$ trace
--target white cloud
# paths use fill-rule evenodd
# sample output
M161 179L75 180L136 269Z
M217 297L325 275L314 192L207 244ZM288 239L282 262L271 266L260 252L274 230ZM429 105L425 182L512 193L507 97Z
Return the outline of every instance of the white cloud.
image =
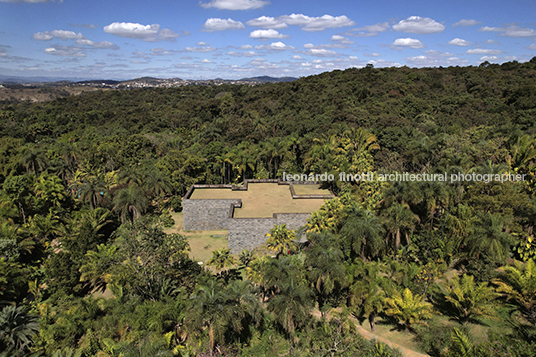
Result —
M112 43L107 41L101 42L95 42L84 38L76 41L76 44L86 46L88 46L101 49L118 49L120 48L116 45Z
M478 21L473 19L463 19L453 24L452 26L461 26L465 27L477 25L482 23Z
M520 27L516 25L511 26L503 27L491 27L485 26L479 29L479 31L486 32L501 32L500 36L511 37L515 38L526 37L536 37L536 30L530 28L524 27Z
M466 51L466 54L488 55L493 55L500 54L503 52L499 50L486 49L482 49L478 48L480 49L471 49Z
M288 50L292 50L296 49L294 47L285 45L283 42L276 42L269 45L267 45L257 46L256 49L265 50L272 50L279 51Z
M501 30L501 28L497 27L493 27L483 26L485 27L481 27L478 31L485 32L500 32Z
M55 37L59 38L63 40L70 39L82 39L83 37L84 36L80 33L76 34L76 33L72 31L58 30L54 30L49 33L49 34Z
M175 41L176 37L177 38L181 36L170 29L166 28L164 28L159 32L157 37L154 40L154 42L162 40L169 41ZM188 34L190 33L186 32L182 34Z
M248 50L253 48L253 46L249 45L243 45L239 47L239 49Z
M510 26L506 28L505 29L502 35L502 36L518 38L519 37L536 37L536 30L530 28L515 26Z
M530 50L536 50L536 44L532 44L526 47L526 48Z
M205 42L201 41L202 42L198 42L197 45L198 46L209 46L211 45Z
M284 22L280 20L273 17L261 16L261 17L247 21L246 25L250 26L263 28L268 29L282 29L288 27L288 25Z
M44 33L38 32L39 33L34 33L32 37L33 39L43 41L48 41L53 39L53 36L48 33L49 32Z
M295 56L291 57L291 59L301 60L305 59L304 58L298 55L293 55Z
M394 41L392 45L394 46L407 47L416 49L419 48L423 48L425 47L423 43L417 39L407 38L399 38Z
M249 37L251 38L260 39L268 39L285 38L289 38L290 36L282 34L281 34L277 31L272 29L268 29L266 30L254 30L254 31L250 33Z
M340 55L334 51L329 50L325 49L311 48L305 52L306 54L311 56L326 57L335 57Z
M482 43L489 44L499 44L499 42L489 39L485 41Z
M473 43L459 38L456 38L448 42L448 44L458 46L467 46L472 44Z
M481 61L494 61L498 59L498 57L496 56L484 56L479 59Z
M354 42L343 36L339 35L333 35L330 40L339 44L353 44Z
M45 53L57 56L66 57L86 57L86 55L82 52L82 48L74 46L54 46L45 49Z
M441 24L430 18L425 18L418 16L412 16L404 20L401 20L398 24L391 26L394 30L408 33L429 34L441 32L445 29L445 25Z
M146 39L154 37L157 35L160 28L160 24L144 25L138 23L122 22L113 22L113 23L104 27L104 32L123 37L131 38Z
M380 32L384 32L391 27L390 26L387 22L383 22L385 23L379 23L374 25L370 25L354 29L350 32L346 34L359 37L377 36Z
M500 32L501 36L510 37L536 37L536 30L526 27L521 27L514 25L515 26L499 27L492 27L486 26L482 27L477 31L488 32Z
M200 62L203 63L214 63L214 62L208 59L204 59Z
M46 41L50 40L54 37L64 40L71 39L82 39L85 37L80 33L76 33L72 31L60 30L55 30L51 31L45 31L44 33L38 32L33 34L32 38L38 40Z
M213 7L222 10L247 10L261 8L265 5L270 4L270 1L256 0L212 0L208 3L200 3L201 6L205 8L211 8Z
M151 49L151 51L150 55L157 56L168 55L172 55L172 53L160 47L156 48Z
M229 30L241 30L246 28L242 22L233 20L229 18L227 20L219 18L210 18L206 20L204 26L205 30L203 31L211 32Z
M424 55L420 55L412 57L405 58L407 62L414 66L421 67L431 67L446 66L461 65L465 65L469 64L469 61L454 56L448 52L443 52L435 50L424 51Z
M368 57L380 57L381 55L382 54L374 53L365 53L364 55Z
M301 30L312 32L325 30L327 28L336 28L355 25L355 22L351 20L345 15L335 17L327 14L320 17L311 17L301 14L294 14L277 17L279 18L277 19L289 25L296 25L301 26Z
M200 47L187 47L186 46L185 51L192 52L212 52L217 50L217 48L215 48L208 46L204 46Z
M236 57L249 57L258 56L258 54L256 52L252 51L248 51L240 53L238 52L231 51L226 53L226 55L228 55Z

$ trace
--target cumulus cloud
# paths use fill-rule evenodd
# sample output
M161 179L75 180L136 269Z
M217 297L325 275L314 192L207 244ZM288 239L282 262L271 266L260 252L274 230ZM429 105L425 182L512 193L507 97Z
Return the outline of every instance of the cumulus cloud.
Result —
M172 55L172 53L171 52L164 49L165 48L157 47L159 48L155 48L151 49L151 51L150 55L155 56Z
M212 8L212 7L223 10L246 10L262 8L265 5L269 4L269 1L257 0L212 0L207 3L200 3L201 6L205 8Z
M122 22L115 22L111 24L104 27L104 32L123 37L144 39L151 38L156 36L160 28L160 24L144 25L138 23Z
M257 46L256 49L265 50L271 50L280 51L288 50L292 50L296 49L294 47L285 45L283 42L275 42L268 45Z
M115 22L104 27L104 32L112 34L117 36L143 40L148 42L169 41L174 41L181 36L170 29L166 28L160 30L160 24L143 25L138 23L122 22ZM182 35L187 35L187 32L183 32Z
M246 28L242 22L233 20L229 18L227 20L219 18L210 18L206 20L204 26L205 30L203 31L210 32L230 30L241 30Z
M399 47L407 47L416 49L419 48L423 48L425 47L423 43L417 39L409 38L400 38L395 40L392 44L392 46Z
M469 61L454 56L448 52L443 52L435 50L425 51L424 55L415 56L405 58L407 62L414 66L421 67L433 67L444 66L465 65L469 64Z
M32 37L33 39L43 41L48 41L53 39L53 36L48 33L44 33L39 32L35 33L34 33Z
M494 61L498 59L498 57L496 56L484 56L479 59L481 61Z
M254 31L250 33L249 37L251 38L258 39L268 39L285 38L289 38L290 36L282 34L275 30L271 29L266 29L268 30L254 30Z
M456 38L448 42L448 44L458 46L467 46L472 44L473 43L459 38Z
M249 27L250 26L268 29L282 29L288 27L288 25L284 22L280 20L273 17L261 16L261 17L247 21L246 23Z
M478 21L473 19L463 19L453 24L452 26L461 26L465 27L477 25L482 23Z
M186 46L185 51L192 52L213 52L217 50L218 49L213 47L207 46L204 46L200 47L187 47Z
M342 44L346 45L353 44L354 42L343 36L339 35L333 35L330 40L338 44Z
M311 48L305 52L306 54L311 56L326 57L335 57L340 55L337 52L330 50L319 48Z
M374 53L365 53L364 55L367 57L380 57L381 55L382 54Z
M491 27L485 26L480 28L479 31L484 32L500 32L500 36L510 37L514 38L529 37L536 37L536 30L530 28L524 27L520 27L516 25L511 26L503 27Z
M425 34L429 34L436 33L444 31L445 27L443 24L441 24L430 18L423 17L417 16L412 16L404 20L402 20L397 24L392 26L393 29L397 31L409 33Z
M258 56L258 54L253 51L249 51L243 52L242 53L238 52L230 51L231 52L227 52L226 55L237 57L249 57Z
M390 28L389 24L386 22L382 23L379 23L374 25L370 25L354 29L346 34L359 37L377 36L380 32L384 32L388 29Z
M466 51L466 54L486 55L493 55L500 54L503 52L499 50L486 49L482 49L478 48L480 49L471 49Z
M203 63L214 63L214 62L208 59L204 59L200 62Z
M52 46L50 47L45 49L45 53L57 56L66 57L86 57L86 55L82 52L82 48L81 47L73 46Z
M253 46L249 45L243 45L239 47L239 49L248 50L253 48Z
M320 17L311 17L301 14L294 14L286 15L278 17L279 20L289 25L296 25L301 26L301 30L312 32L325 30L327 28L336 28L355 25L355 22L351 20L345 15L335 17L327 14Z
M101 49L118 49L120 48L116 45L112 43L107 41L101 42L95 42L84 38L76 41L76 44L84 46L88 46Z
M197 43L197 46L209 46L211 45L203 41L201 41Z
M82 39L85 37L80 33L76 33L72 31L58 30L55 30L51 31L47 31L43 33L39 32L33 34L32 38L38 40L44 41L48 41L55 37L63 40L72 39L72 40L77 39Z
M300 60L304 60L304 58L298 55L295 55L291 57L291 59Z

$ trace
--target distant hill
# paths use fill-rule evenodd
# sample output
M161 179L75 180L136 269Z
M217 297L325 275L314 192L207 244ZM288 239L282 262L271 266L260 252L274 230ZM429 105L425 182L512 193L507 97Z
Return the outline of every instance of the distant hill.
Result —
M279 77L279 78L267 76L258 76L256 77L243 78L239 80L242 81L248 81L255 82L268 83L287 82L291 82L296 80L299 78L291 77Z

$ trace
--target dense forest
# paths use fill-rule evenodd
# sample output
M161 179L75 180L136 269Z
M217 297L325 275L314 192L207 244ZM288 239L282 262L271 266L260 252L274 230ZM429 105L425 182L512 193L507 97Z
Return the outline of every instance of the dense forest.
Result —
M277 356L400 356L400 352L360 337L355 324L368 325L373 331L381 324L390 326L432 356L536 356L536 243L533 238L536 221L536 57L529 62L484 63L477 67L421 68L355 68L307 77L291 82L252 86L232 85L97 91L41 103L0 102L0 356ZM187 238L178 234L164 234L164 227L174 224L170 211L181 211L181 198L192 183L239 183L248 178L281 178L282 173L376 172L524 174L522 182L337 182L325 183L337 196L312 215L306 228L308 243L296 244L297 233L276 225L263 249L232 256L227 249L215 251L207 269L190 258Z

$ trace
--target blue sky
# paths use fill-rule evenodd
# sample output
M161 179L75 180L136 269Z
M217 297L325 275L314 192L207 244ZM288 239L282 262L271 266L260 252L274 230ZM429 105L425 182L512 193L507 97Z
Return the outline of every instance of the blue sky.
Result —
M149 1L99 0L0 0L0 75L117 79L128 79L143 76L190 79L209 78L239 78L263 75L300 77L332 70L364 66L370 62L376 67L406 66L424 67L477 65L484 61L499 63L514 60L525 62L536 56L536 0L512 0L508 2L495 0L408 1L286 0L157 0Z

